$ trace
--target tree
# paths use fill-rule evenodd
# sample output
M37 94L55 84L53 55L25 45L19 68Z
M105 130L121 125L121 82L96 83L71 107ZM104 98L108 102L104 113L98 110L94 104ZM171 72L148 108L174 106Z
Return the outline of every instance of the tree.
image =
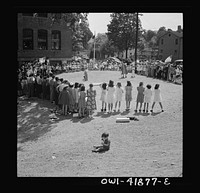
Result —
M72 32L72 49L74 52L82 50L87 48L87 41L91 38L92 34L92 33L89 28L88 19L87 20L88 13L61 13L61 17L66 23L66 25L68 25ZM53 13L51 16L52 24L56 22L60 23L60 18L57 17L57 14Z
M108 39L110 40L112 45L116 47L120 51L126 51L126 59L127 57L127 50L135 47L135 40L136 34L135 36L136 30L136 14L132 13L112 13L111 16L111 21L109 25L108 23L108 31L107 36L108 34ZM141 34L141 23L139 18L138 21L138 38Z
M143 36L147 42L150 42L152 38L152 37L156 36L156 32L151 30L148 30L144 32L143 35Z

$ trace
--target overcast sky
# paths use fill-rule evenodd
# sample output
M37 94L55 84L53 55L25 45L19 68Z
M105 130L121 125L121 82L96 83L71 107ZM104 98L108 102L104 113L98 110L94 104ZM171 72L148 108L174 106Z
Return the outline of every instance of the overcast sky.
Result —
M183 14L181 13L142 13L143 15L138 17L140 18L142 24L142 28L148 30L157 30L161 27L163 26L167 28L168 29L169 28L173 30L177 30L177 26L180 25L183 29ZM89 13L88 17L90 30L91 30L93 34L95 30L97 35L98 32L99 33L103 33L107 32L107 26L110 22L110 13Z

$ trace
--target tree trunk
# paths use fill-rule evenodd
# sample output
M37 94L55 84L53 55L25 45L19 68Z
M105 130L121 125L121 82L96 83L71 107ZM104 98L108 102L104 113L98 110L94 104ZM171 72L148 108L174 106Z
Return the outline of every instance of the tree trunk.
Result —
M128 56L128 42L126 38L126 54L125 55L127 60Z
M128 56L128 47L126 47L126 60Z

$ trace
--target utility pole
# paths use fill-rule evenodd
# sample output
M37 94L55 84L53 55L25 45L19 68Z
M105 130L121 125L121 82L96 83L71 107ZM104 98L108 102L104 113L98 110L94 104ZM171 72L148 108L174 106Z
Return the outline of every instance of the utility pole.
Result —
M135 73L137 73L137 47L138 33L138 11L136 14L136 34L135 47Z
M94 37L94 47L93 60L95 64L95 38L97 37ZM94 36L96 36L95 32L94 31Z

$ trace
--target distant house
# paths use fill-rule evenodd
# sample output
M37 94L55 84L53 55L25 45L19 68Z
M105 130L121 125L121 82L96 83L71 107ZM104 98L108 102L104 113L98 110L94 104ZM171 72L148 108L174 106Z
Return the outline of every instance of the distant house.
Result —
M168 56L172 55L172 61L183 58L183 33L181 27L182 26L178 26L178 27L177 31L173 31L170 29L167 31L161 34L158 38L158 59L161 60L165 60Z
M18 13L18 62L28 61L32 61L38 58L45 57L49 59L50 63L60 63L72 57L72 33L67 24L62 18L60 13L38 13L35 17L35 14L31 13ZM53 23L51 19L52 14L56 14L56 16L60 21Z

